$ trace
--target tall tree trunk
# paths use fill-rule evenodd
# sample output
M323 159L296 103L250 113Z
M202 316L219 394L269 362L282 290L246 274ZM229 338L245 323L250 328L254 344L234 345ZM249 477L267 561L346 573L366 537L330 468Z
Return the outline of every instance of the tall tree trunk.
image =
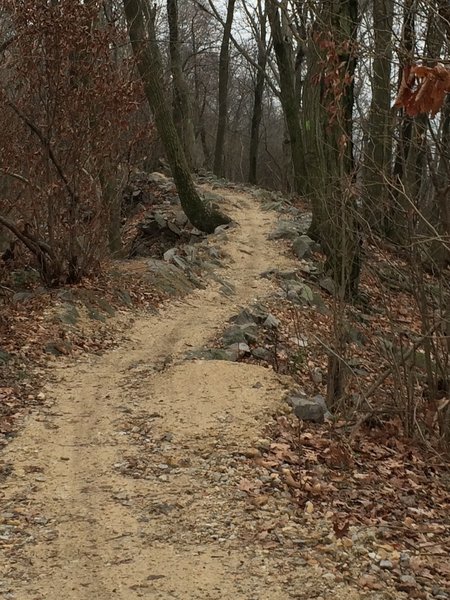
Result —
M230 222L230 218L222 214L210 204L201 199L194 185L179 137L177 133L170 108L167 101L163 76L162 60L156 39L155 26L155 17L156 9L145 5L145 19L142 0L123 0L130 38L147 99L154 116L157 129L165 148L182 207L192 224L201 230L211 234L217 226Z
M234 14L235 0L228 0L227 13L221 46L219 60L219 80L218 103L218 120L216 138L214 162L214 174L218 177L224 177L224 150L228 111L228 94L229 72L229 48L231 31Z
M167 11L170 37L169 46L171 69L173 81L173 116L176 128L183 145L183 147L189 166L196 168L200 165L196 154L194 130L191 112L191 106L189 92L183 72L182 65L181 45L179 33L178 14L178 0L167 0Z
M374 34L372 86L372 98L369 117L368 138L364 163L364 181L367 191L366 218L371 227L379 232L385 232L386 225L385 220L389 205L389 197L390 191L388 183L391 178L392 168L391 99L390 86L392 51L392 32L394 5L393 0L373 0L373 26Z
M327 258L327 267L334 280L341 298L349 298L357 292L360 267L360 249L357 216L357 209L352 191L354 166L353 153L352 115L354 99L355 50L358 16L357 11L357 0L328 0L321 3L321 8L308 41L307 56L308 70L303 97L303 111L308 187L311 196L317 237L320 241ZM327 59L327 51L333 54L333 59Z
M265 80L265 74L267 59L266 36L266 23L267 13L261 10L261 2L258 3L260 27L259 36L257 40L258 48L257 63L259 68L256 73L256 79L254 91L254 98L251 123L250 143L249 152L249 172L248 179L251 184L257 184L257 168L261 120L263 112L263 100Z
M288 132L294 175L294 188L296 193L301 194L305 193L305 173L304 152L299 113L300 108L296 91L296 73L291 42L285 24L284 12L280 10L278 3L273 0L267 0L267 10L273 39L273 43L280 80L280 98Z

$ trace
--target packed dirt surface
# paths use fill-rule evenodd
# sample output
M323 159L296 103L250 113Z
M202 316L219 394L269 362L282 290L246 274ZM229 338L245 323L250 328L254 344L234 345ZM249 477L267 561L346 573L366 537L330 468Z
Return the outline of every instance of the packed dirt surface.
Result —
M283 556L283 548L267 549L256 534L258 518L239 487L246 470L245 452L262 434L265 419L282 402L287 382L270 369L249 364L189 359L188 351L206 344L222 330L230 317L255 299L265 299L273 284L259 274L270 267L285 268L292 264L279 245L266 239L276 220L276 213L264 212L250 195L226 193L226 208L238 224L220 244L226 255L226 278L235 288L234 295L224 295L215 282L169 305L157 315L135 314L126 342L103 355L54 362L45 391L46 407L29 418L21 434L8 446L3 459L12 469L2 491L0 512L14 521L21 532L20 543L0 561L0 597L17 600L133 600L137 598L192 600L283 600L291 598L361 598L357 591L341 583L323 593L323 578L313 567ZM285 524L298 529L298 538L303 538L299 523Z

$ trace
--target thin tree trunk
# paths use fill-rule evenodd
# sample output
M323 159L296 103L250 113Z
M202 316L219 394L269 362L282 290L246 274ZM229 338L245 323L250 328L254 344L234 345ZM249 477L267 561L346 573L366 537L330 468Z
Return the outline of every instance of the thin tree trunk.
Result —
M224 177L224 152L226 128L227 124L228 102L229 62L229 49L231 30L234 14L235 0L228 0L227 15L225 23L220 53L219 60L219 80L218 103L218 120L216 138L214 162L214 174L218 177Z
M385 232L385 220L389 203L389 189L388 182L391 177L392 170L391 163L392 157L391 110L390 80L391 74L392 46L392 31L394 4L393 0L373 0L374 55L373 62L372 87L372 98L369 119L369 129L364 168L364 178L367 191L366 218L371 227L380 232Z
M259 68L256 73L256 79L254 93L254 99L252 115L249 154L249 174L248 179L251 184L257 184L257 168L259 145L260 131L260 127L263 111L263 99L265 83L265 74L267 59L266 36L266 19L267 13L261 10L261 2L258 3L260 23L259 39L257 40L258 50L257 62Z
M163 69L161 55L157 44L155 30L155 8L144 6L146 19L144 19L142 0L124 0L124 7L132 46L143 83L146 96L154 116L157 129L165 148L182 207L192 224L199 229L209 233L213 232L216 227L230 222L230 218L222 214L214 207L200 198L192 179L183 149L174 124L170 107L167 102L167 98L163 78Z

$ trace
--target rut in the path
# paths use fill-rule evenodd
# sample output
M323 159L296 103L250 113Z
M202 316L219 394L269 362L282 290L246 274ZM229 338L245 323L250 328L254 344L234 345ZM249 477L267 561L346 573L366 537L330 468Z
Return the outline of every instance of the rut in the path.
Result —
M243 195L228 198L238 225L223 246L230 258L225 273L237 292L231 297L222 296L215 283L168 307L156 316L138 316L129 334L130 342L103 355L54 367L46 392L51 401L50 408L30 419L20 436L8 448L6 460L15 464L4 497L35 508L45 526L29 526L36 543L27 545L19 561L11 554L0 577L7 597L16 600L133 600L137 598L160 599L283 600L303 594L305 575L303 567L288 577L282 571L283 560L248 544L243 548L241 515L246 513L236 500L235 474L240 469L233 456L259 434L262 424L257 418L269 413L285 392L273 371L255 366L212 361L185 360L186 350L206 344L239 308L270 293L271 283L259 274L270 267L284 267L291 262L267 237L277 216L263 211L253 199ZM133 460L143 476L132 478L122 471L127 464L133 476ZM135 434L124 424L137 423ZM162 364L168 365L162 370L153 368ZM140 435L142 445L134 445Z

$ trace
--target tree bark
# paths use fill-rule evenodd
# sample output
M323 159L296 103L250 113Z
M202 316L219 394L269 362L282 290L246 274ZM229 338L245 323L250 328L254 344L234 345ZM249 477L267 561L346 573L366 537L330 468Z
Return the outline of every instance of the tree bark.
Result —
M287 31L282 22L283 16L276 2L272 0L267 0L267 10L273 38L273 43L280 80L280 98L289 138L290 150L294 175L294 188L296 193L301 194L305 193L305 169L303 144L299 113L300 108L296 90L296 73L291 43L287 35Z
M159 48L156 40L155 23L155 10L145 6L145 19L142 0L124 0L124 7L132 46L143 83L146 96L154 116L157 129L163 143L175 182L182 207L192 224L199 229L211 234L217 226L231 222L230 218L223 214L210 204L201 199L195 187L180 140L177 133L170 108L168 104L163 79L163 67Z
M391 178L392 172L391 162L392 158L391 109L390 79L391 75L393 14L394 6L393 0L373 0L373 20L374 34L372 86L372 98L369 118L368 137L364 168L364 181L367 191L366 218L371 227L378 232L386 232L386 216L388 212L390 191L388 183Z
M169 44L170 59L173 82L173 117L177 131L182 143L186 158L190 167L195 168L199 166L195 148L195 138L191 110L191 105L189 92L183 72L182 65L181 45L179 33L178 16L178 0L167 0L167 11L170 37Z
M252 114L249 153L249 172L248 179L251 184L257 184L257 169L260 131L260 127L263 111L262 105L264 92L266 63L267 63L266 32L266 23L267 13L261 10L261 2L258 2L259 16L260 23L259 38L257 39L258 49L257 62L259 67L256 73L256 79L254 91L254 98Z
M228 94L229 72L229 49L231 30L234 14L235 0L228 0L227 13L224 29L219 58L219 80L218 103L218 120L216 138L214 162L214 174L218 177L224 177L224 154L225 138L228 113Z
M357 209L352 191L352 179L354 171L352 117L354 98L355 49L357 26L357 0L329 0L323 2L308 41L307 54L308 71L303 96L303 111L308 191L312 201L314 230L313 234L320 241L327 258L326 266L334 280L340 298L350 298L357 293L360 268L360 242ZM334 49L334 63L326 60L325 47Z

